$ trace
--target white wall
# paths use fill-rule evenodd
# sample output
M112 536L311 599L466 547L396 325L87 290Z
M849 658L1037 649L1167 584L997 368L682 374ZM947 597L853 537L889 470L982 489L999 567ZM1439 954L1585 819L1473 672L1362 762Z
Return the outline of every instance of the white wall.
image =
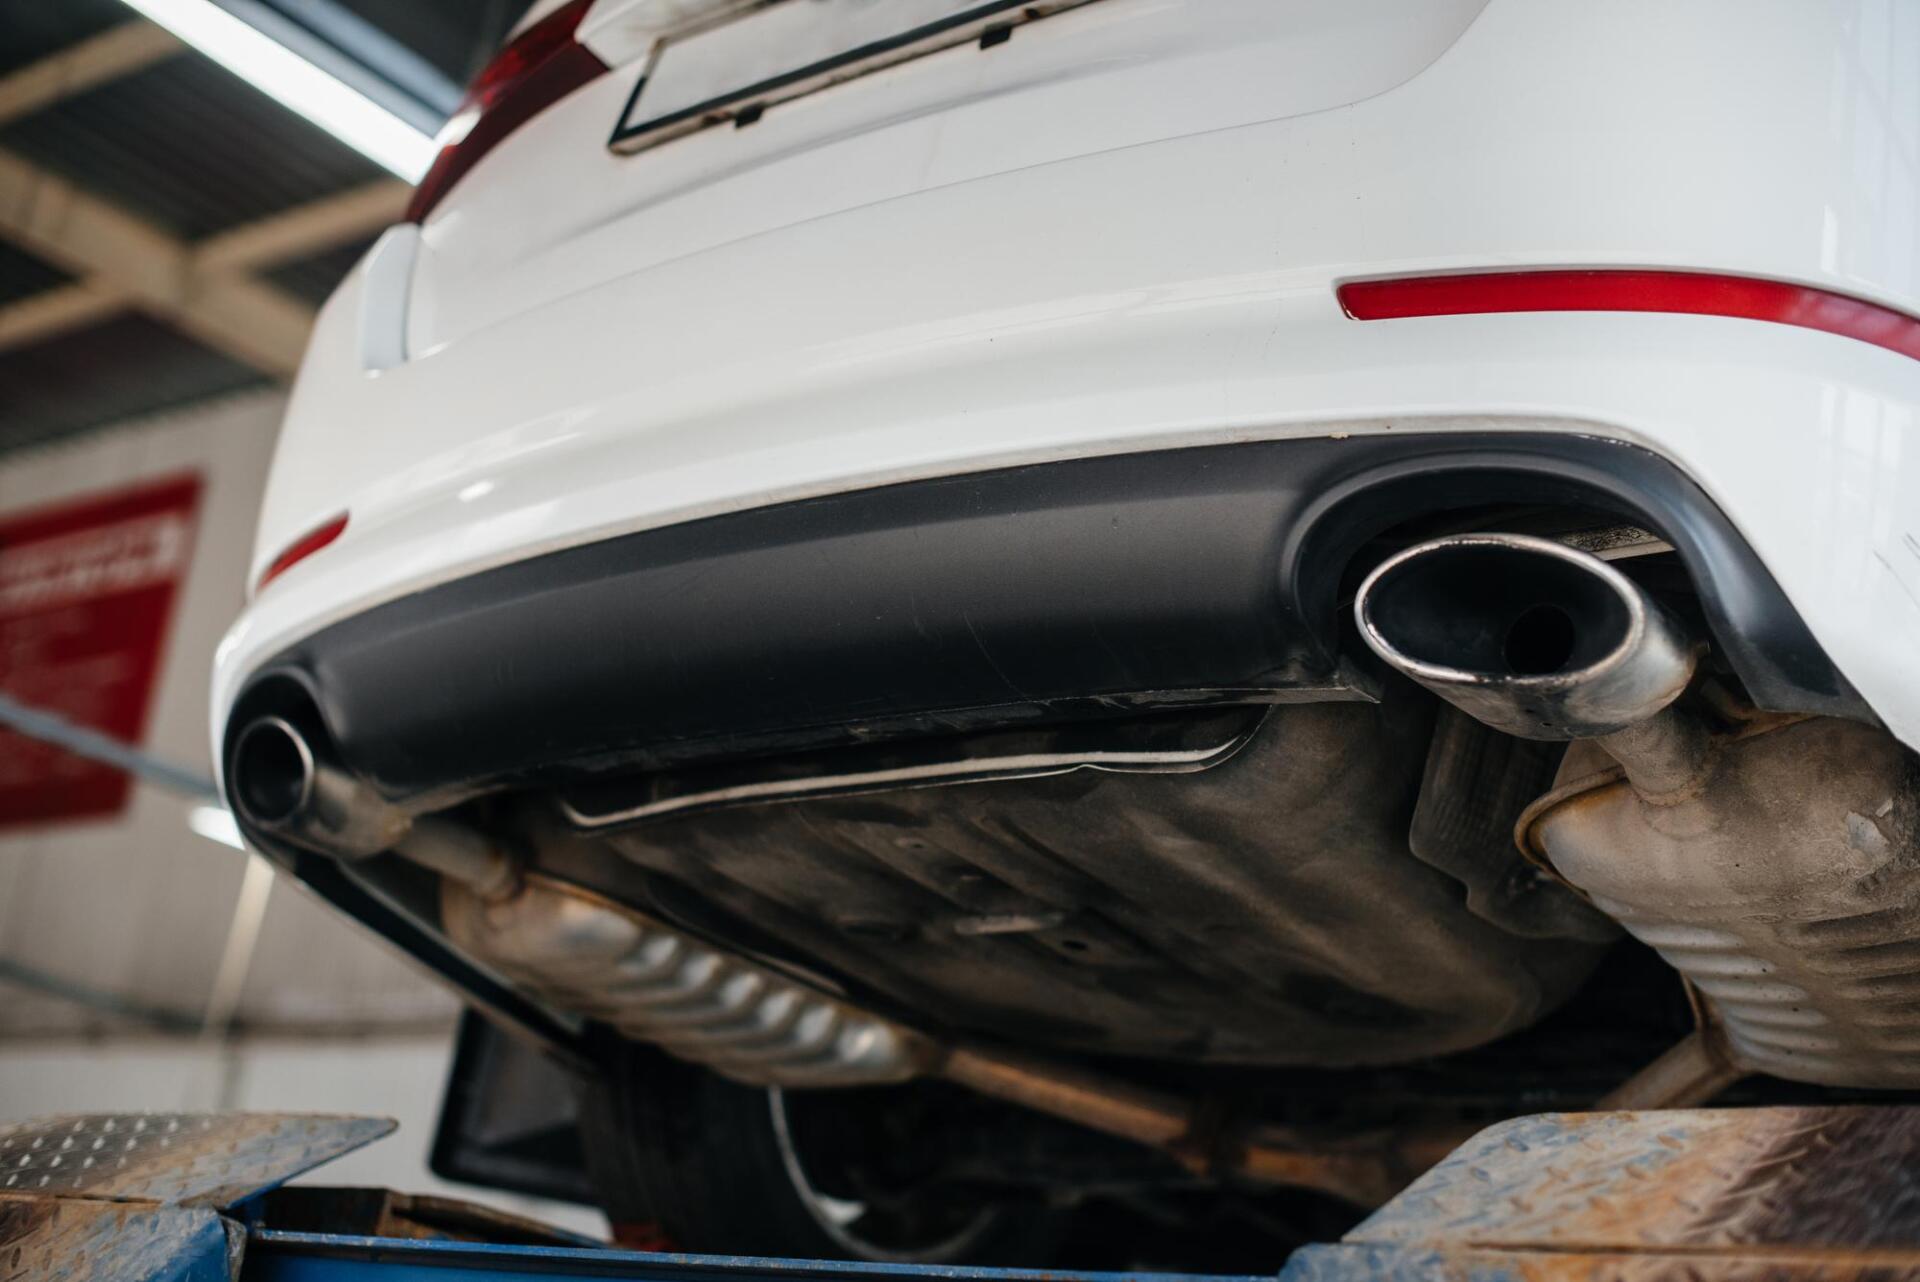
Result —
M238 1014L241 1037L208 1039L156 1037L137 1023L0 978L0 1122L60 1112L231 1109L352 1112L395 1117L401 1132L316 1174L319 1183L376 1185L473 1197L593 1233L605 1229L599 1213L485 1193L439 1182L425 1169L458 1007L451 994L373 937L283 878L274 884ZM188 800L139 784L124 816L0 835L0 958L73 983L197 1016L203 1013L231 920L246 856L189 831ZM277 392L246 394L103 431L66 444L0 457L0 516L191 469L204 479L193 560L175 610L143 747L203 775L211 774L207 708L212 651L240 607L260 495L284 401Z
M204 1008L240 883L242 857L187 830L187 801L142 784L121 818L0 835L0 957L97 989L194 1013ZM144 745L151 753L210 774L207 707L212 650L240 607L259 499L284 401L277 392L250 393L88 435L71 443L0 457L0 516L188 469L200 472L204 485L191 569L176 607ZM262 1027L450 1029L457 1004L442 988L283 878L273 891L239 1018ZM0 988L0 1036L71 1034L124 1026L108 1016L13 985Z

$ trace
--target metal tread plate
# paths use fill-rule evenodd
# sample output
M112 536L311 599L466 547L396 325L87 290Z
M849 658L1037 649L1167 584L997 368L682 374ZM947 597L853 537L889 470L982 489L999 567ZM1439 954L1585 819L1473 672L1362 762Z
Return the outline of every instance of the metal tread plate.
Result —
M1443 1282L1694 1279L1705 1282L1920 1278L1920 1107L1888 1106L1543 1115L1498 1124L1470 1140L1336 1245L1306 1247L1288 1261L1280 1282L1417 1279ZM242 1230L208 1204L252 1194L392 1128L378 1120L333 1117L129 1115L57 1119L0 1129L0 1151L28 1156L35 1188L0 1192L0 1280L154 1278L177 1282L304 1282L456 1276L461 1278L620 1277L662 1282L876 1282L883 1278L979 1282L1198 1282L1170 1274L1126 1275L687 1256ZM93 1140L124 1142L135 1121L144 1121L126 1164L102 1162Z
M272 1113L129 1113L61 1115L0 1126L0 1197L16 1194L148 1202L165 1205L223 1207L270 1189L310 1169L395 1130L392 1120L344 1115Z
M0 1282L123 1282L229 1282L237 1273L246 1236L241 1226L218 1213L394 1130L391 1120L340 1115L260 1114L127 1113L61 1115L0 1126Z
M0 1198L0 1282L129 1282L229 1282L236 1272L245 1238L238 1227L209 1208L169 1206L56 1197Z
M1357 1279L1920 1278L1920 1107L1801 1107L1541 1115L1512 1120L1480 1132L1337 1244L1298 1251L1282 1275L1287 1282Z

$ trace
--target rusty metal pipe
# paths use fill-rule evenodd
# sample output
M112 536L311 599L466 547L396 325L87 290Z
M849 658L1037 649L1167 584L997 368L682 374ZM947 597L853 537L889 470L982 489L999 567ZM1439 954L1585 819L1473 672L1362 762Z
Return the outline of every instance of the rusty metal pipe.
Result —
M984 1095L1114 1136L1164 1150L1198 1172L1241 1176L1254 1181L1318 1190L1360 1205L1375 1206L1387 1200L1434 1160L1453 1147L1458 1135L1430 1145L1409 1146L1399 1137L1378 1142L1331 1144L1297 1136L1277 1127L1258 1126L1239 1133L1227 1126L1208 1126L1195 1102L1061 1066L966 1048L948 1050L932 1072Z
M1152 1147L1169 1148L1193 1135L1193 1107L1184 1100L1053 1065L957 1047L946 1054L935 1070L937 1075L978 1093Z
M453 940L541 997L743 1081L792 1086L851 1085L935 1075L990 1097L1173 1154L1194 1169L1322 1191L1364 1205L1378 1205L1419 1170L1393 1143L1339 1146L1305 1140L1267 1126L1241 1132L1207 1124L1195 1102L1071 1068L971 1049L936 1046L920 1034L705 944L617 902L536 872L524 873L483 835L450 820L411 816L323 757L292 722L269 716L247 726L237 741L230 785L235 805L251 826L337 858L362 858L390 850L444 875L442 921Z
M1595 1111L1637 1111L1698 1107L1708 1103L1728 1087L1750 1075L1750 1071L1736 1062L1732 1052L1717 1029L1707 1024L1695 1031L1594 1103Z
M709 944L628 906L537 871L529 871L511 896L489 902L458 882L443 886L441 921L454 942L544 1002L603 1022L624 1034L748 1084L788 1088L859 1086L939 1077L986 1096L1169 1153L1197 1171L1320 1190L1363 1205L1378 1205L1410 1180L1423 1165L1397 1137L1375 1137L1364 1143L1329 1143L1267 1127L1236 1129L1192 1101L1077 1068L988 1050L941 1045L917 1031Z

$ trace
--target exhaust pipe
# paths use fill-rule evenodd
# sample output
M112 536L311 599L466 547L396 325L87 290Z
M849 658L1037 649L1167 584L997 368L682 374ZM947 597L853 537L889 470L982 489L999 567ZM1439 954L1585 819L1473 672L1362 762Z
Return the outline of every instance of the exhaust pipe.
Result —
M1355 613L1368 644L1388 662L1486 724L1527 739L1591 739L1569 751L1553 789L1530 803L1515 823L1518 846L1667 959L1693 988L1701 1029L1610 1095L1602 1108L1696 1105L1749 1071L1828 1086L1910 1089L1920 1086L1920 953L1912 946L1920 916L1920 761L1886 730L1841 718L1772 713L1724 701L1710 726L1677 704L1702 651L1676 622L1617 569L1585 553L1537 538L1491 534L1444 538L1401 551L1366 578Z
M1377 567L1361 586L1354 608L1363 638L1382 659L1478 720L1517 737L1539 740L1603 738L1646 723L1680 696L1692 677L1700 650L1679 623L1633 582L1600 558L1550 540L1514 534L1469 534L1439 538L1404 550Z
M297 726L282 717L263 717L247 725L235 741L228 781L231 804L250 827L335 858L358 859L390 851L442 874L441 925L455 944L537 998L744 1082L785 1087L861 1086L937 1077L1031 1110L1167 1151L1195 1169L1236 1173L1261 1182L1316 1189L1369 1207L1384 1201L1461 1138L1327 1145L1274 1127L1231 1132L1199 1104L1079 1070L947 1045L735 953L723 951L613 900L534 870L523 873L499 848L468 826L431 816L414 817L323 756Z
M282 717L267 716L248 723L235 741L228 784L233 808L251 827L331 857L352 860L391 851L470 887L484 899L493 900L512 894L519 884L515 862L486 837L463 824L433 817L416 817L387 801L366 783L323 758L300 729Z

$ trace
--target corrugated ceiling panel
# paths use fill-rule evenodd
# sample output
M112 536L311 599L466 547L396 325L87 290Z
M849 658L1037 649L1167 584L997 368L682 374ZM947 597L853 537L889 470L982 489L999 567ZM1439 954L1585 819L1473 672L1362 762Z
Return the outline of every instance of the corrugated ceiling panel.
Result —
M80 331L63 334L34 345L0 353L0 452L42 442L143 413L266 382L263 376L142 315L129 314Z
M198 240L386 176L378 167L204 58L188 53L90 88L28 116L0 124L0 145L184 240ZM257 373L145 316L129 315L0 354L0 451L264 381ZM526 0L336 0L459 80L487 55ZM136 18L121 0L0 0L0 76ZM317 305L367 248L358 242L271 269L263 275L291 294ZM58 287L72 279L52 265L0 241L0 306Z
M413 51L458 84L465 85L486 61L512 24L527 7L528 0L410 0L403 4L388 0L338 0L341 5Z
M16 301L45 291L71 280L67 274L38 258L4 241L0 241L0 304Z
M374 238L367 238L282 266L267 273L266 279L316 307L327 299L339 283L372 245Z
M117 80L0 129L1 145L180 236L194 240L384 176L377 166L204 58L181 56Z
M132 11L117 0L0 0L0 74L20 68L75 42L132 19Z

